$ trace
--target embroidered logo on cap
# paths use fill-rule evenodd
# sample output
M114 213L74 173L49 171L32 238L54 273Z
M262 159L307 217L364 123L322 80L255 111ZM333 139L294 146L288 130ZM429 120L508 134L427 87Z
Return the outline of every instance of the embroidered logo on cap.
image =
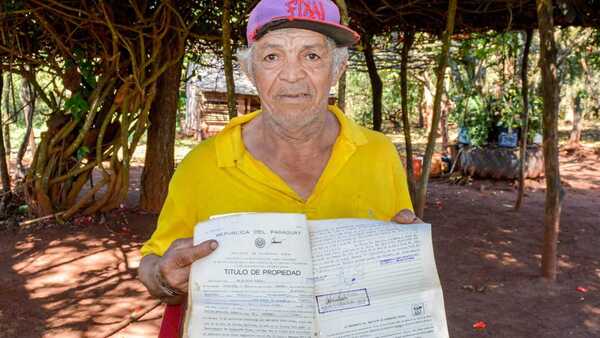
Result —
M324 6L322 2L318 0L290 0L286 2L287 11L291 17L304 17L321 20L325 20L325 10Z

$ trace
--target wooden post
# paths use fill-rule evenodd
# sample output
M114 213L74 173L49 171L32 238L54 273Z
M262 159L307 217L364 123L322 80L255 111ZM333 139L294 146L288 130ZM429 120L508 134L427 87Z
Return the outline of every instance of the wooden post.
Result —
M558 153L558 128L559 84L557 78L557 53L554 39L553 12L552 0L536 0L538 23L540 39L540 65L542 76L543 102L543 146L546 188L546 195L544 219L545 227L542 260L542 275L552 282L556 279L557 269L557 245L560 223L561 201L560 194L561 188Z
M515 204L515 210L519 210L522 204L522 200L524 195L524 191L525 169L527 161L527 149L528 127L529 112L528 89L529 91L528 82L528 65L529 55L532 38L532 29L525 30L525 44L522 58L521 73L521 88L523 104L523 111L521 117L521 132L520 136L521 140L520 149L520 161L518 191L517 200Z
M4 147L7 158L10 159L11 155L11 151L12 147L10 135L10 126L14 116L17 110L16 103L16 99L14 81L12 73L8 73L6 77L6 92L4 100L6 124L3 126L4 130Z
M237 105L235 95L235 86L233 72L231 37L231 0L224 0L222 22L222 38L224 62L224 67L227 89L227 98L229 119L232 119L237 116Z
M347 77L347 73L345 69L344 72L341 76L338 82L338 89L337 93L338 95L338 105L342 111L345 111L346 99ZM341 18L341 23L347 26L349 23L349 18L346 5L345 0L336 0L336 3L340 10Z
M35 111L36 99L36 91L34 87L28 79L24 77L21 86L21 97L24 98L24 104L23 113L26 126L26 130L17 154L16 163L18 169L23 176L25 175L25 170L22 161L28 147L31 146L32 154L35 152L35 143L32 139L33 133L33 119ZM35 70L31 69L32 76L35 76Z
M411 198L414 202L415 196L415 184L413 164L412 162L413 158L411 135L411 130L409 121L408 100L408 90L407 71L409 51L414 42L415 33L411 31L404 33L404 38L401 56L400 85L401 83L401 113L405 142L407 179Z
M2 121L2 114L0 114L0 173L2 185L2 190L5 194L11 191L10 181L10 177L6 160L6 156L4 138L3 128ZM3 75L0 71L0 94L3 90ZM0 100L1 102L2 95L0 95Z
M369 36L364 38L364 47L363 51L368 69L372 92L372 104L373 112L372 110L373 130L381 131L382 119L382 82L377 70L376 64L374 58L371 42L372 37Z
M427 145L423 160L422 172L416 197L416 206L415 211L418 217L423 218L429 175L431 171L431 163L436 141L437 131L440 120L441 110L441 101L444 90L443 86L444 82L444 76L447 65L450 45L450 39L453 33L457 4L457 0L450 0L449 3L446 28L443 34L443 44L436 73L436 90L435 94L432 121L430 128Z
M338 82L338 106L341 110L345 112L346 100L347 77L346 71L344 71L344 72L341 76Z

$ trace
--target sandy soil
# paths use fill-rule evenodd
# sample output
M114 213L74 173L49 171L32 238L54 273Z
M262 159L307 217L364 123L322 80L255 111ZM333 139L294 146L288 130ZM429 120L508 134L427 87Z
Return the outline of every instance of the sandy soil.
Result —
M543 231L544 181L529 181L525 202L521 211L515 212L512 207L517 192L509 182L477 181L465 186L453 185L444 180L435 180L431 183L425 220L432 223L438 269L444 290L447 315L451 337L600 337L600 180L599 155L589 149L576 153L562 153L561 166L566 194L564 201L559 248L560 270L557 282L549 285L539 278ZM79 218L68 224L43 223L15 232L4 232L0 240L0 330L0 337L101 337L135 314L151 306L153 301L136 278L140 246L153 230L156 217L125 208L93 219ZM154 337L158 331L162 307L161 306L119 332L113 337ZM486 329L474 329L473 324L479 321L486 322ZM136 168L132 176L139 175L140 168ZM135 190L130 204L135 203Z

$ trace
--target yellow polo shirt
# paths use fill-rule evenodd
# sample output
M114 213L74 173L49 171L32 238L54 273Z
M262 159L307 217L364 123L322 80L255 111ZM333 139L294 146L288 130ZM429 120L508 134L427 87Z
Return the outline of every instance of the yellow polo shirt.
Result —
M329 106L330 111L335 114L340 124L340 132L333 147L331 157L313 191L307 200L303 200L277 175L264 164L254 158L245 148L242 137L242 125L257 116L260 111L235 118L218 135L201 143L192 150L179 165L170 183L168 194L158 220L157 229L141 249L142 255L153 254L162 256L174 240L179 238L192 237L194 225L214 215L241 212L274 212L303 213L310 219L349 218L365 218L389 220L399 211L405 208L412 209L404 171L394 145L385 135L359 126L349 119L336 106Z

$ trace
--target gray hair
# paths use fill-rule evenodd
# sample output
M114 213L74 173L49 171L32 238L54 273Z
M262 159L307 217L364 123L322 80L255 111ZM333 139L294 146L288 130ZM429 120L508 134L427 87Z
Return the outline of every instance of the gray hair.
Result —
M333 78L336 78L342 70L342 65L348 61L349 55L348 47L338 47L334 40L326 36L328 48L332 55L332 60L331 69L334 75ZM239 50L236 55L239 62L246 69L248 77L254 82L254 77L253 68L252 57L256 44L252 44L250 47Z

